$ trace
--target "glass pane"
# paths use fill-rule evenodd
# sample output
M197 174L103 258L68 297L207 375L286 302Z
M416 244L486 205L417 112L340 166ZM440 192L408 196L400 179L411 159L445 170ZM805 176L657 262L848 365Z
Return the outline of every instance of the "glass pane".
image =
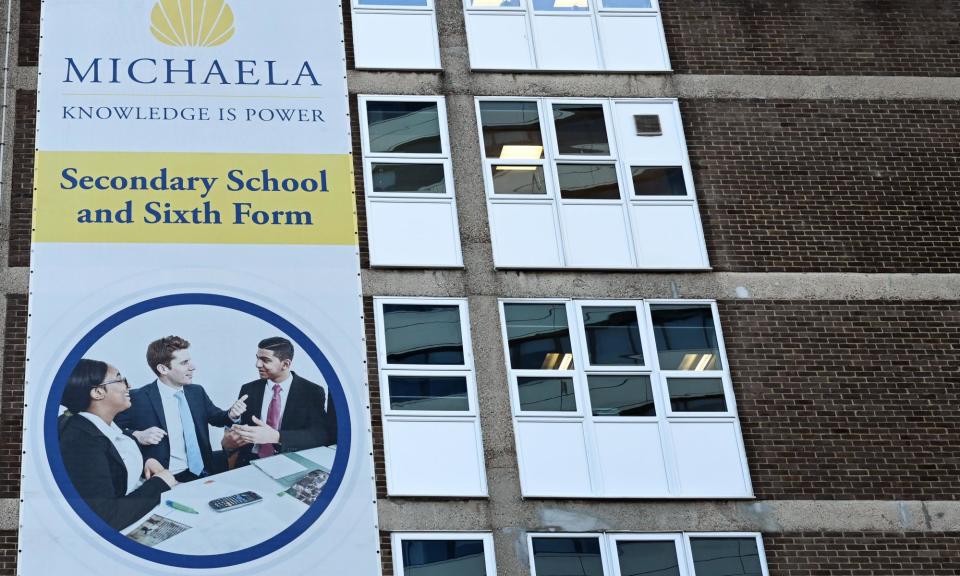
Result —
M668 386L672 410L676 412L727 412L722 380L718 378L668 378Z
M428 5L426 0L358 0L358 5L363 6L418 6L425 7Z
M406 576L487 576L484 558L483 542L479 540L402 540L403 571Z
M663 370L701 371L722 369L716 332L711 308L706 306L664 305L650 306L660 367Z
M582 537L584 538L532 538L536 576L603 576L602 563L598 538Z
M492 171L494 194L534 194L543 195L547 193L544 177L544 172L541 166L492 165Z
M603 0L603 8L652 8L651 0Z
M367 101L367 117L369 128L369 144L371 152L378 153L442 153L438 110L435 102Z
M543 158L543 147L540 129L538 107L536 102L516 102L486 101L480 103L480 110L486 158L539 159Z
M757 544L755 538L691 538L691 546L696 576L762 576L762 571Z
M568 378L517 377L521 412L535 411L575 412L577 410L573 380Z
M630 376L616 375L604 376L590 375L588 381L593 416L656 416L651 383L649 376Z
M535 10L540 11L587 11L589 8L588 0L533 0Z
M632 575L655 576L680 576L676 546L672 541L621 541L616 544L620 571L623 576Z
M603 106L596 104L554 104L553 109L559 153L567 155L611 155L605 125Z
M620 198L618 180L615 166L611 164L594 165L574 164L558 164L557 167L561 197L565 199L616 200Z
M443 194L446 192L444 184L444 166L440 164L395 164L373 163L371 169L374 192L398 192Z
M458 306L446 305L412 305L384 304L383 309L383 317L387 363L395 364L464 365L463 345Z
M467 391L467 378L462 376L388 376L388 382L391 409L397 410L465 411L469 410Z
M640 331L635 307L584 307L582 311L587 343L587 350L591 365L628 366L641 366L645 364L642 349Z
M520 0L472 0L471 6L477 8L507 7L520 7Z
M505 304L504 306L511 368L519 369L565 370L574 368L572 351L565 306L561 304Z
M682 167L631 167L631 170L635 196L686 196L687 192Z

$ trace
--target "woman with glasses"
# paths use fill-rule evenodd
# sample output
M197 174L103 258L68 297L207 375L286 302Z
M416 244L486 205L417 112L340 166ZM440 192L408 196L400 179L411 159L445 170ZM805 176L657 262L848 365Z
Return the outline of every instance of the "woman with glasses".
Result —
M129 385L116 368L102 361L81 359L69 377L60 402L72 414L62 425L60 431L60 450L67 473L80 496L98 516L118 531L132 523L148 512L159 503L161 494L177 484L172 474L152 458L144 462L136 441L124 435L114 421L115 416L130 407Z

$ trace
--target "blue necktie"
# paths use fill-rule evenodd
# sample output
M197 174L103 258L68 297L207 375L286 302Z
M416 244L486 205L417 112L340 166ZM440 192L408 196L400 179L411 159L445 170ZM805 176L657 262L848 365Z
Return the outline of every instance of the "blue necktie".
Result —
M198 477L203 473L204 466L193 420L182 388L175 393L178 403L182 430L185 443L187 463L189 471Z

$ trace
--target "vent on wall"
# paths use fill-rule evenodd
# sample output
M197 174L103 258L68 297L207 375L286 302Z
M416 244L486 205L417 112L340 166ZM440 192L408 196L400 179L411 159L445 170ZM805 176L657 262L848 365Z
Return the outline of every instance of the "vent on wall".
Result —
M659 115L653 114L651 115L634 115L634 118L637 136L661 136L662 132Z

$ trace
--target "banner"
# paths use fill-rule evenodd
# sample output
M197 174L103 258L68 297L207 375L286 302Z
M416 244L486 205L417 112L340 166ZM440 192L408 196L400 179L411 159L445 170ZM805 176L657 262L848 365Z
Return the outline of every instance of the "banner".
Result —
M340 3L312 0L46 0L43 5L25 414L19 569L23 576L54 574L380 574L367 386L342 18Z

